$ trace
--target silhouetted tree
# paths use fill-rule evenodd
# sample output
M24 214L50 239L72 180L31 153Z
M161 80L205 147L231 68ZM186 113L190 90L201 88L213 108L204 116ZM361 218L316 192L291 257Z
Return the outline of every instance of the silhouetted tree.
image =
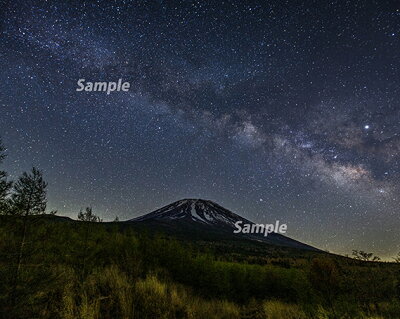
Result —
M1 170L0 171L0 214L3 214L7 213L9 205L8 206L9 202L7 200L8 195L10 190L12 186L11 182L7 181L7 175L5 171ZM5 151L5 149L0 138L0 165L6 156Z
M355 250L353 250L352 253L354 259L364 261L380 261L381 259L380 257L376 256L372 253L368 253L364 251L360 250L361 251Z
M85 228L84 233L83 246L81 274L82 278L84 278L86 274L86 264L88 252L90 235L92 228L91 229L92 223L102 222L102 219L94 214L92 208L93 207L86 207L84 212L81 210L78 215L78 220L84 222L85 222Z
M11 306L15 305L16 299L16 289L19 281L19 277L24 255L24 249L26 244L28 229L32 220L32 216L44 214L47 205L46 192L47 183L44 180L41 171L33 167L30 173L24 172L22 175L14 185L11 197L11 208L10 213L14 215L22 218L22 227L20 230L20 239L17 247L17 258L13 282L13 286L11 298Z
M85 211L84 212L81 210L78 215L78 220L86 222L102 222L102 219L95 215L93 212L91 207L86 207Z
M397 256L393 258L396 263L400 263L400 251Z

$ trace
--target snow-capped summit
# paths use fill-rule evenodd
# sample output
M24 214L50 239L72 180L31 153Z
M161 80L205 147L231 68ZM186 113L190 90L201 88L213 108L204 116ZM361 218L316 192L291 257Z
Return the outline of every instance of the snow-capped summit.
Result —
M262 233L254 234L236 234L233 232L236 228L234 223L241 221L245 224L252 224L254 223L209 200L197 199L183 199L156 210L150 213L127 221L127 223L157 231L166 231L176 235L180 233L190 234L200 236L205 239L208 238L213 238L217 235L221 238L239 240L237 239L253 240L260 242L264 242L269 244L309 250L317 250L315 248L292 239L277 233L272 233L265 237Z
M151 213L131 220L132 221L159 220L190 220L194 222L216 226L216 225L234 227L234 224L238 221L249 222L249 221L211 201L200 199L183 199L161 208Z

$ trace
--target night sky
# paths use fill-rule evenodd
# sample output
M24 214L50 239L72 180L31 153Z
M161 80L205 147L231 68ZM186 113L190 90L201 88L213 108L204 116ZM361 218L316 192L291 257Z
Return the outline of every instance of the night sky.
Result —
M3 166L13 180L33 165L42 169L48 184L49 209L57 209L59 215L75 217L81 208L91 205L95 213L107 220L132 218L183 198L209 199L255 222L268 223L278 220L289 225L287 235L321 248L344 254L356 249L371 251L384 258L395 255L400 249L400 69L400 5L394 1L128 1L41 1L18 0L7 2L1 1L0 71L0 134L9 154ZM120 78L131 83L130 92L75 92L80 78L90 81L116 81Z

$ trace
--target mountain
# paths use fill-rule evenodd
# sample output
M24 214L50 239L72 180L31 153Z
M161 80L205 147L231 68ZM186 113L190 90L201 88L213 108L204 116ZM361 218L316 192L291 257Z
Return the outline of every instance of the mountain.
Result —
M270 233L266 238L262 233L254 234L232 233L236 229L235 223L242 220L242 224L254 224L254 223L234 213L212 201L200 199L183 199L144 215L124 222L134 224L152 230L161 230L176 234L183 234L194 236L198 238L219 238L235 240L239 239L244 240L248 240L266 243L270 245L281 246L305 250L320 251L313 247L277 233Z
M165 221L178 221L193 222L214 227L234 228L234 224L238 221L242 221L247 223L251 222L236 214L209 200L195 199L182 199L148 214L129 220L133 221L160 220Z

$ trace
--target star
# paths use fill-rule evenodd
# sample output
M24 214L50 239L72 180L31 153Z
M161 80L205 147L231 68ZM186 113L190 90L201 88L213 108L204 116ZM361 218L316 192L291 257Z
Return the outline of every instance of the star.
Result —
M332 236L331 245L340 253L348 252L356 245L368 250L368 242L381 240L380 252L392 251L395 245L379 232L362 234L359 229L368 228L379 212L379 223L400 227L396 194L400 193L400 150L399 145L400 119L397 54L400 50L397 31L399 15L389 14L393 9L383 1L372 1L362 7L355 1L336 4L333 16L331 4L321 1L312 6L304 0L296 7L282 6L260 1L250 7L244 0L240 0L234 5L220 2L188 5L183 3L118 1L99 0L83 7L76 2L14 0L5 6L0 41L2 65L0 98L1 102L0 133L8 155L0 169L16 177L33 164L42 169L49 184L49 206L63 215L74 217L83 205L93 205L105 220L124 216L128 219L183 198L201 198L210 199L253 220L265 213L263 203L268 203L268 218L292 220L293 236L316 245ZM93 91L75 92L79 78L91 82L114 82L121 78L130 83L129 92L114 92L108 95ZM333 237L332 230L341 232Z

